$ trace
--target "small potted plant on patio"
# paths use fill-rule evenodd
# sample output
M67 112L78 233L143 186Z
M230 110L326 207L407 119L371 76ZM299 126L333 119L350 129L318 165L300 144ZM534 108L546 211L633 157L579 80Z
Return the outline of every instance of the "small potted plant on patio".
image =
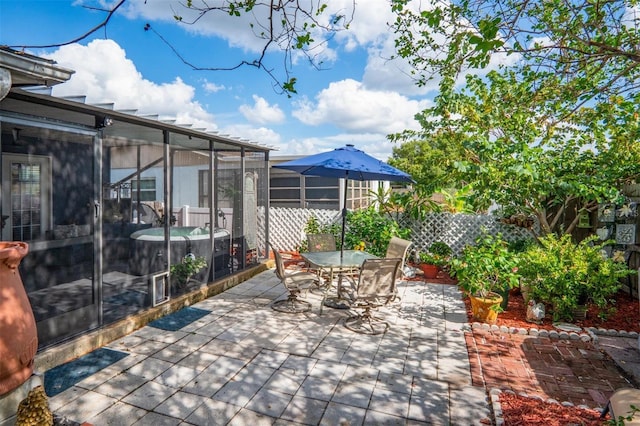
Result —
M423 272L425 278L435 278L441 269L448 265L452 251L450 247L445 243L441 241L436 241L429 247L428 251L419 253L418 258L418 262L419 266Z
M192 254L187 254L180 263L171 265L170 270L170 274L172 281L176 284L178 288L184 288L192 276L196 274L206 267L207 263L205 257L197 257Z
M510 250L507 242L503 239L501 234L495 235L484 234L477 239L474 245L466 246L459 256L450 261L450 274L458 279L458 284L470 299L474 318L482 322L495 323L497 319L497 314L502 311L501 303L503 298L499 293L515 287L519 285L518 263L518 255Z

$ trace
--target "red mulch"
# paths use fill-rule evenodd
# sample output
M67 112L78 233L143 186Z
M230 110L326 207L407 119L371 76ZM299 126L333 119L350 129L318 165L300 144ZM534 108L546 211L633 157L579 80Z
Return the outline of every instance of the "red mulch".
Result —
M584 328L591 327L609 329L632 331L640 332L640 304L638 299L633 298L624 292L620 292L614 297L616 310L611 314L604 321L598 318L598 311L596 306L590 306L587 313L586 319L573 321L573 324ZM542 324L536 324L526 321L526 307L522 296L519 289L513 289L509 295L508 306L506 310L498 315L497 326L503 326L521 328L534 328L550 330L554 330L552 315L548 310ZM465 297L465 303L467 307L467 312L471 322L471 312L469 299Z
M583 409L576 407L569 407L559 404L542 402L533 398L528 398L508 393L502 392L500 395L500 400L505 426L564 426L571 425L598 426L606 424L606 420L600 418L600 413L595 410Z

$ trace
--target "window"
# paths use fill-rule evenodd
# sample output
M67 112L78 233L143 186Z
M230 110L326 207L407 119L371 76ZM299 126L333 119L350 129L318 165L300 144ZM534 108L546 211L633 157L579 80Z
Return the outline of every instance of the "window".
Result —
M19 155L4 155L3 160L3 182L10 182L3 189L3 199L10 201L3 204L2 221L2 240L27 241L33 240L43 237L46 231L50 229L51 218L50 205L51 189L50 162L48 157Z
M140 178L140 200L138 200L138 180L132 180L131 183L132 192L131 197L133 201L153 201L157 200L156 193L156 181L154 177L149 178Z
M208 170L198 170L198 207L209 207L209 200L208 202L209 194L209 182L210 180L209 175L210 175Z

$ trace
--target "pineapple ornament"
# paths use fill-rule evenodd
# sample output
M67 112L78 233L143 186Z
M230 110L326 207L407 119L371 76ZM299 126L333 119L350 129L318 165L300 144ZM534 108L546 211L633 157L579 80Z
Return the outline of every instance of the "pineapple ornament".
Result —
M49 408L47 396L45 392L44 387L40 385L35 387L30 391L25 399L20 402L17 412L16 426L52 426L54 423L53 415Z

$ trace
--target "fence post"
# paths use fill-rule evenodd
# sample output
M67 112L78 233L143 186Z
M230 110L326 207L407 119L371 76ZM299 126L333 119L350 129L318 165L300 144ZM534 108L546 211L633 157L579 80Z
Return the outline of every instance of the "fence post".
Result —
M189 215L189 207L188 205L184 205L182 208L182 226L190 226Z

